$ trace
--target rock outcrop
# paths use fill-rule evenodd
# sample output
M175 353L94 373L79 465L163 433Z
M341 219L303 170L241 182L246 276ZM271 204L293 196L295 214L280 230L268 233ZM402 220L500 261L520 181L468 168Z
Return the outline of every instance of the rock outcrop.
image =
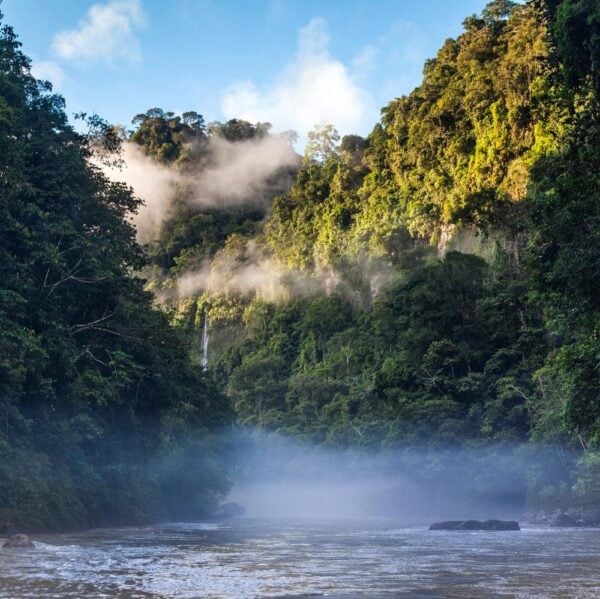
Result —
M519 531L520 527L518 521L511 521L492 519L487 521L469 520L463 520L445 521L432 524L428 530L462 531Z

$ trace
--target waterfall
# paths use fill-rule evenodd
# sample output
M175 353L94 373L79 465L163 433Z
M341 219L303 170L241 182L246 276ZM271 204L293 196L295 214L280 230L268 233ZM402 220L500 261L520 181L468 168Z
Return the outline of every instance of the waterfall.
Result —
M326 269L321 271L323 276L323 291L326 297L330 297L337 285L339 281L337 275L331 269Z
M202 338L202 353L201 364L204 370L207 370L208 366L208 343L209 339L208 330L208 317L206 313L205 315L204 324Z

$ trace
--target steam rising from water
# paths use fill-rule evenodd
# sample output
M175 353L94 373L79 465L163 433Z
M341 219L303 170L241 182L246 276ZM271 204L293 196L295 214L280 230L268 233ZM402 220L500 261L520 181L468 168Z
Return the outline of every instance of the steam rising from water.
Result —
M318 447L276 435L247 432L236 443L239 472L230 499L245 506L249 517L317 517L321 518L394 517L421 519L520 518L525 508L527 491L526 474L551 470L553 474L562 475L560 452L551 448L499 445L469 449L437 450L397 449L378 452L357 449L349 450Z

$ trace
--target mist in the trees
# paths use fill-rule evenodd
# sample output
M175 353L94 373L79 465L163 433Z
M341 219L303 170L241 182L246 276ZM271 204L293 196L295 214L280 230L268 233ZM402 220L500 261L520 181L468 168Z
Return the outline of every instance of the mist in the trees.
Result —
M133 117L130 131L83 112L71 127L65 101L31 72L63 73L58 63L31 64L10 26L0 27L0 537L20 530L37 534L34 543L17 535L0 548L0 594L8 596L304 597L311 596L544 597L597 596L600 516L600 200L600 5L597 0L493 0L424 64L422 83L406 96L393 89L369 135L340 134L333 123L321 122L311 131L274 131L270 123L233 118L209 123L194 109L180 114L155 107ZM75 56L96 62L94 84L135 65L109 61L108 52L168 63L165 89L178 89L180 60L142 46L153 33L176 27L178 10L143 0L97 0L75 27L54 35L54 58L65 61L64 89L80 89ZM229 89L226 110L243 101L273 106L275 122L304 123L288 109L312 115L315 102L339 107L340 127L357 97L343 65L327 49L325 21L313 18L302 30L301 49L271 93L248 82ZM252 50L265 57L262 76L271 70L260 38L275 43L274 28L293 15L286 3L249 3L241 21L258 36L244 59L224 50L197 62L203 75L233 56L238 68L253 68ZM355 66L379 68L406 23L379 37L386 44L353 48ZM355 18L366 2L343 2L352 43L376 21ZM481 526L474 519L520 519L520 524ZM205 42L210 17L188 23L203 30L192 43ZM382 2L376 16L390 16L402 3ZM270 31L261 32L261 5L268 4ZM206 12L206 3L184 3L183 11ZM76 529L89 531L37 537L43 531ZM460 520L457 526L430 528L432 521ZM301 157L293 147L299 137L308 141ZM228 34L239 26L238 19L224 19ZM148 6L148 31L137 39ZM160 11L170 11L164 25L153 20ZM135 77L153 76L140 62Z
M106 166L102 169L111 180L122 182L133 188L135 193L144 203L132 217L140 241L147 242L157 238L163 221L170 215L174 203L178 201L196 208L214 208L222 210L239 206L254 206L266 212L270 209L270 199L274 190L286 190L292 185L294 172L299 162L299 157L288 142L279 136L267 135L262 137L232 141L218 136L214 136L194 143L201 145L193 162L184 168L159 162L144 152L143 147L134 142L125 142L123 146L122 163L116 166Z
M237 466L229 499L244 505L247 517L344 519L353 518L388 518L425 523L436 520L457 519L524 518L541 508L528 495L535 491L534 485L549 485L565 479L573 462L561 447L503 443L475 449L461 448L402 447L374 450L319 446L279 435L243 429L237 431L232 446Z

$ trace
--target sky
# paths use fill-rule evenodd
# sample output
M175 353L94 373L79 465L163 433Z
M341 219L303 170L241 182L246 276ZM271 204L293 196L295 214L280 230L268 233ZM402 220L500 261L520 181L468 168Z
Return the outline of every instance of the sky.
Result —
M207 122L235 118L272 123L275 131L296 130L302 139L315 124L331 121L341 133L367 134L378 120L380 109L394 98L409 93L420 81L424 60L433 57L446 38L459 36L464 18L483 9L486 0L58 0L3 0L1 7L5 23L13 26L23 45L23 51L32 58L34 76L52 81L55 89L65 97L69 114L79 112L96 113L111 123L129 126L134 115L155 106L178 113L191 109L203 114Z

